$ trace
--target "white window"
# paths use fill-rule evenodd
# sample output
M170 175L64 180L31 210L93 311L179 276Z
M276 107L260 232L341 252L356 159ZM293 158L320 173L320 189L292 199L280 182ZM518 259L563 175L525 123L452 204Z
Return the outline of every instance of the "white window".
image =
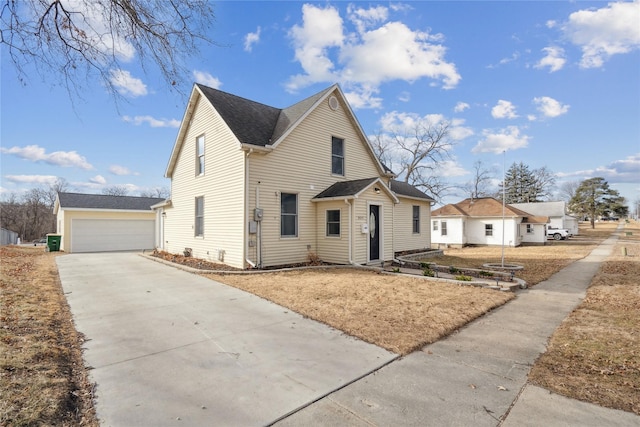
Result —
M446 236L447 234L447 222L445 221L441 221L441 234L442 236Z
M432 227L433 231L438 231L438 222L439 221L435 220L433 221L432 222Z
M326 237L340 237L340 219L341 210L326 210Z
M194 235L197 237L202 237L204 234L204 197L195 197L195 225L194 230L195 228Z
M297 201L297 194L287 193L281 193L281 237L297 237L298 233L298 224Z
M415 234L419 234L420 232L420 206L413 206L412 225L413 233Z
M533 234L534 232L533 225L531 224L526 224L526 233L529 234Z
M205 135L201 135L196 138L196 175L203 175L205 170Z
M344 176L344 139L332 137L332 174Z
M485 236L493 236L493 224L485 224Z

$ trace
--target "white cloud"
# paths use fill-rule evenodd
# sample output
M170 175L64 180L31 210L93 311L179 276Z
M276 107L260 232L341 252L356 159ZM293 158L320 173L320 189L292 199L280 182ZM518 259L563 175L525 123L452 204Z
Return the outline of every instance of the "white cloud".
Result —
M129 71L118 69L114 69L110 71L110 81L119 93L126 96L135 97L147 95L148 91L146 85L139 79L132 76Z
M103 185L107 183L107 180L101 175L96 175L96 176L89 179L89 182L93 184L96 184Z
M251 33L251 32L246 35L244 41L244 50L248 52L251 52L254 45L260 41L261 29L259 25L255 33Z
M537 105L537 110L542 113L545 117L554 118L567 113L570 107L569 105L563 105L555 99L548 97L544 96L542 97L537 97L533 99L533 103Z
M505 118L509 119L513 119L519 117L516 113L516 108L511 102L503 100L499 100L497 104L492 108L491 113L494 118L499 119Z
M483 139L472 149L472 153L481 153L486 152L498 154L502 153L504 151L514 150L527 147L530 137L525 135L521 135L519 127L513 126L508 127L495 133L488 130L483 131Z
M637 184L640 180L640 152L621 160L616 160L606 165L597 167L593 169L580 170L572 172L563 172L556 174L561 178L576 178L585 179L595 177L601 177L610 183L622 183Z
M329 6L322 8L306 4L302 7L303 15L302 24L293 26L289 33L295 47L295 58L300 64L304 72L290 77L286 88L291 92L315 83L338 81L360 101L353 108L374 108L379 106L380 98L368 99L379 92L379 86L387 81L400 80L412 82L422 78L430 78L446 89L454 88L461 79L454 64L444 60L446 49L441 43L443 38L441 34L432 34L422 31L414 31L401 22L386 22L388 10L383 7L365 9L348 6L348 18L356 28L355 32L346 32L345 24L336 8Z
M157 119L151 116L147 115L145 116L133 116L135 117L127 116L123 116L123 120L128 123L131 123L135 125L140 125L146 123L150 126L156 128L168 127L173 128L178 128L180 125L180 121L176 119Z
M574 44L580 47L582 51L582 58L580 64L582 68L599 68L613 55L627 53L640 47L640 1L636 0L632 2L613 2L602 8L594 10L582 10L571 14L568 21L561 26L566 37Z
M439 175L443 177L455 177L464 176L470 173L462 167L457 161L451 160L445 160L437 164L437 170Z
M402 102L409 102L411 99L411 93L407 91L402 91L398 96L398 100Z
M218 89L222 86L222 82L217 78L213 76L209 73L204 71L194 70L193 72L193 76L196 83L199 83L212 88Z
M44 185L54 184L58 178L57 176L47 175L5 175L4 178L11 182L23 184L46 184Z
M552 46L542 49L546 56L544 57L537 63L533 67L541 69L549 66L549 72L553 72L561 70L565 66L566 60L564 57L565 53L563 49L559 47Z
M140 175L137 173L133 172L127 168L123 166L117 165L111 165L109 168L109 172L112 174L120 176L133 175Z
M465 120L461 119L451 119L451 125L449 129L450 136L452 140L456 141L460 141L469 137L473 135L474 131L471 128L464 126Z
M76 167L87 170L93 169L93 166L87 162L86 158L80 155L75 151L58 151L47 154L45 148L35 145L29 145L24 147L18 147L16 146L9 148L0 147L0 152L13 155L26 160L34 162L38 162L41 161L55 166L68 167Z
M359 32L362 33L368 28L372 27L378 23L386 21L388 18L388 9L383 6L372 7L368 9L357 8L351 3L347 8L348 19L353 22Z
M455 105L454 110L454 112L459 113L465 111L465 110L470 108L470 106L468 103L464 102L459 102Z
M411 133L411 130L420 127L435 125L448 122L449 126L449 138L453 141L459 141L470 136L474 133L472 129L464 126L465 121L462 119L456 119L450 120L440 114L429 114L424 116L414 113L393 111L383 115L379 121L381 131L385 134L391 134L395 133L399 134Z

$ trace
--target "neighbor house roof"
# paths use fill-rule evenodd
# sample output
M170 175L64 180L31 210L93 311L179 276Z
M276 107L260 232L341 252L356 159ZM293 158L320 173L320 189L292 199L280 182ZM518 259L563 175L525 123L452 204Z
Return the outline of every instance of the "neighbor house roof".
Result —
M199 84L195 84L166 170L165 176L170 177L173 172L188 126L195 111L196 103L200 96L204 96L209 103L214 108L237 139L243 148L252 149L272 150L309 114L324 100L333 93L337 93L337 98L341 98L345 111L359 133L363 143L367 145L370 153L381 173L389 176L393 173L379 162L366 136L353 112L349 106L344 95L337 84L331 86L291 106L282 109L270 106Z
M85 209L108 210L129 210L152 211L151 206L166 200L163 198L124 196L117 196L97 194L69 193L65 192L58 192L55 211L59 208L64 209Z
M458 216L481 217L494 217L503 215L503 202L489 197L484 198L468 198L458 203L446 205L431 212L433 217L444 216ZM508 217L525 217L529 218L529 222L533 221L534 216L522 210L506 204L504 207L504 215ZM538 217L536 221L541 220L545 217ZM546 224L549 218L541 222Z
M515 203L511 205L514 207L525 210L530 213L536 215L540 215L552 217L562 217L566 216L566 203L563 201L551 201L547 202L521 203Z

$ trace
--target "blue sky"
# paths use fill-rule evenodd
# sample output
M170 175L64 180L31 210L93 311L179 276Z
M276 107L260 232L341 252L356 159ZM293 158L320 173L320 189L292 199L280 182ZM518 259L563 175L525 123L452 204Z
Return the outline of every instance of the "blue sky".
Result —
M194 81L276 107L286 107L337 82L341 85L366 134L372 135L422 119L451 121L453 128L452 160L440 165L439 174L452 185L471 180L474 161L495 167L500 179L503 166L522 161L532 169L546 167L557 175L558 183L602 176L631 203L640 199L640 2L633 2L434 2L264 2L215 2L216 23L207 33L217 45L203 45L199 56L190 61L182 92L188 94ZM134 60L111 73L126 101L116 105L99 82L72 102L65 88L34 73L23 86L2 51L0 195L48 184L57 177L65 177L73 191L98 193L106 186L127 186L130 195L170 184L163 176L187 102L185 95L168 91L152 68L143 71ZM456 202L468 195L461 193L446 198L444 202Z

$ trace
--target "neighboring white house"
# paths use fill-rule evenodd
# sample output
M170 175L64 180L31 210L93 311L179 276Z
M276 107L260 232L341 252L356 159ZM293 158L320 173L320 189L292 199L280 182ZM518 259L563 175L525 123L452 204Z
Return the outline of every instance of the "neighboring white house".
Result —
M414 187L393 180L394 175L380 163L339 86L334 85L290 107L282 109L269 106L201 85L195 84L164 175L171 179L171 199L155 206L163 220L161 248L172 253L180 253L189 248L194 257L221 262L239 268L262 267L303 263L314 255L327 262L346 264L376 264L393 259L395 251L428 248L430 244L430 209L433 199Z
M502 202L493 198L469 198L455 204L448 204L431 212L431 248L460 247L473 244L484 245L495 245L518 246L524 243L533 244L544 244L546 240L546 225L549 221L548 217L536 216L509 205L503 206Z
M567 214L566 203L563 201L551 201L549 202L523 203L512 203L511 206L521 209L534 215L544 216L548 216L550 220L548 227L551 228L563 228L568 230L573 235L578 235L579 231L579 222L578 218Z
M56 214L57 234L62 235L60 249L66 252L95 252L152 249L157 246L158 224L156 220L157 213L150 207L161 202L165 199L160 198L121 196L59 192L54 205L54 214Z

